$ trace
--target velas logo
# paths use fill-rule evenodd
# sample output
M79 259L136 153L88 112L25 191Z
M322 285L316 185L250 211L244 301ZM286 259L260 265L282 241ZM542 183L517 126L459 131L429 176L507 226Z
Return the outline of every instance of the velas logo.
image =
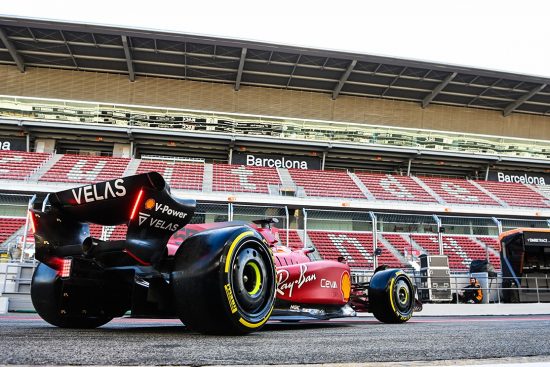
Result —
M138 225L141 226L150 216L151 215L141 212L139 212L138 219Z
M150 198L146 200L144 205L145 207L145 209L152 210L155 205L155 200L151 198Z

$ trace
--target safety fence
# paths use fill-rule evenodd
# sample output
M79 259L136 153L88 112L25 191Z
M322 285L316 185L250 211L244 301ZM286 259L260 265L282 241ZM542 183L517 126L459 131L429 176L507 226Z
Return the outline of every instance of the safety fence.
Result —
M519 227L550 228L549 221L541 219L526 219L415 214L343 210L303 209L290 209L286 206L266 205L248 205L228 203L199 202L191 223L210 223L236 220L248 222L264 218L276 218L278 222L273 225L279 229L280 238L283 243L289 243L289 230L298 230L305 246L315 245L308 238L308 231L325 231L354 233L369 232L372 240L361 244L370 254L375 254L377 248L384 247L384 234L399 234L408 244L401 251L406 260L415 260L421 252L414 239L418 235L429 235L437 240L440 254L446 254L449 245L444 245L444 236L455 235L477 237L488 236L496 243L496 237L503 231ZM22 262L32 260L34 253L34 241L26 213L30 197L25 195L0 194L0 210L26 221L23 226L0 241L0 261L20 259ZM485 259L489 260L493 256L498 256L498 246L494 249L483 243L479 245L485 248ZM101 239L107 240L113 229L102 229Z
M502 277L500 273L490 277L487 273L454 273L447 277L430 277L429 281L432 285L437 283L437 287L428 286L426 277L417 272L407 268L406 272L416 286L418 298L425 303L452 303L456 304L465 303L550 303L550 278L548 274L542 274L520 278ZM478 288L467 288L472 277L478 281L483 298L478 302L472 300L468 301L468 293ZM354 270L352 274L352 283L370 282L374 272L370 271Z
M550 303L550 279L548 275L530 276L522 278L518 284L514 278L504 278L499 274L493 277L486 274L476 274L483 297L479 303ZM426 286L426 279L417 272L406 271L416 287L418 298L425 303L445 303L452 304L469 303L467 299L467 292L473 290L468 288L469 281L473 275L468 273L458 273L442 278L432 277L430 282L439 284L436 288ZM32 275L37 263L12 263L0 263L0 295L29 295ZM352 272L352 279L353 283L369 282L374 272L357 270ZM424 295L430 295L430 291L434 293L429 297ZM438 292L437 296L432 296Z

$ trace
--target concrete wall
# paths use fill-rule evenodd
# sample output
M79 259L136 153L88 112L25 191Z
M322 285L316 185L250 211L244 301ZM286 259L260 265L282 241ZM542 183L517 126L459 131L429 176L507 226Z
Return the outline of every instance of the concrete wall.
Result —
M231 84L211 83L148 77L137 77L135 82L130 82L125 75L37 68L29 68L23 74L14 66L0 65L0 94L116 103L135 104L240 113L258 114L339 121L360 122L383 125L452 131L550 140L550 117L515 113L505 118L500 111L496 111L436 105L432 104L423 110L418 103L360 97L342 96L333 101L330 94L280 89L242 86L240 91L236 92Z

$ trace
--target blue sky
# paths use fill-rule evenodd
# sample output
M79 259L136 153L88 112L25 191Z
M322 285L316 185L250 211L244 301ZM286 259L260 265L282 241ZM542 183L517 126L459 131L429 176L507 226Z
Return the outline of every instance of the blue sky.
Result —
M340 1L281 0L275 1L178 1L158 0L147 2L120 0L107 0L79 1L55 0L45 1L27 0L23 1L3 1L0 7L0 14L69 21L164 30L277 43L437 62L550 77L550 29L547 25L550 12L550 2L542 1L479 0L445 1Z

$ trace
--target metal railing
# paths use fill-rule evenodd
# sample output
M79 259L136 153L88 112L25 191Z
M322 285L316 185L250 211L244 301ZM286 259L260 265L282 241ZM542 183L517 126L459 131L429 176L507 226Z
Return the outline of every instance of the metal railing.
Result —
M30 294L30 285L32 280L32 276L37 265L37 263L27 263L12 262L0 264L0 295L7 293ZM26 269L31 269L29 276L22 276L23 270ZM20 289L24 287L24 290Z
M495 277L487 277L488 284L480 287L484 298L482 303L550 303L550 275L527 278L535 283L533 287L528 287L524 284L515 287L514 278L503 277L499 274ZM468 273L456 274L451 274L450 277L431 277L432 282L439 280L439 283L444 283L450 280L450 282L444 286L433 288L421 286L423 277L417 272L407 271L406 271L415 284L419 295L424 290L429 290L448 291L450 296L448 301L435 300L422 302L447 303L452 303L456 304L463 303L458 295L464 291L472 275ZM373 272L364 270L352 270L352 282L368 282L372 278ZM504 286L505 283L511 285Z
M361 123L318 120L217 112L119 104L112 104L39 98L35 98L0 95L0 114L9 118L49 120L58 122L106 124L124 126L141 126L165 129L246 135L271 136L292 139L304 139L322 141L339 141L438 150L467 152L497 155L549 158L550 142L541 140L502 137L487 135L457 133L446 131L393 127Z

